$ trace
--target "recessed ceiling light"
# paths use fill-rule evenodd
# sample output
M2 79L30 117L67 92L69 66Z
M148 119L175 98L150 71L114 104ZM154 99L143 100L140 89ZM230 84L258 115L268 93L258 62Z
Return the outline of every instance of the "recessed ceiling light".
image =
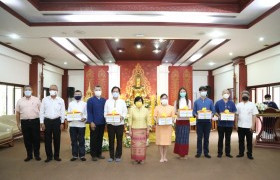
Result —
M214 64L216 63L212 62L207 63L211 66L216 65Z
M167 63L168 63L168 61L164 61Z
M120 53L124 52L124 49L123 48L119 48L116 50Z
M228 54L231 56L234 54L231 52Z
M19 39L21 37L19 35L12 33L14 34L10 34L9 37L13 39Z
M75 55L77 56L77 57L83 61L86 62L89 60L87 56L83 54L79 53Z
M112 63L111 59L109 62L110 63Z
M260 41L264 41L264 37L260 37L259 40Z
M154 45L157 50L159 48L159 44L157 43L154 44Z
M152 51L156 54L160 53L162 51L159 49L155 49Z
M159 39L160 44L161 43L165 41L164 39Z
M117 38L116 37L115 42L119 42L119 39Z
M190 57L190 61L193 62L197 60L202 57L203 54L199 53L198 54L194 54L194 55Z
M67 65L69 63L65 62L64 61L64 65Z
M58 43L66 49L70 51L74 51L75 49L75 48L66 38L56 37L51 38Z
M142 44L141 43L137 43L136 46L137 49L141 49L142 48Z

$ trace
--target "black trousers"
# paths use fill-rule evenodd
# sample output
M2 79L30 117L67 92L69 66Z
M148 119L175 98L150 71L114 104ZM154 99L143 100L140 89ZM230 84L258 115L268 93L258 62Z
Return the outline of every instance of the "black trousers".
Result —
M96 125L96 126L94 130L90 129L90 152L92 157L100 157L102 154L102 148L103 138L105 126L105 124L103 125Z
M122 154L122 141L123 137L124 125L114 126L110 124L108 124L107 127L109 139L109 144L110 158L114 159L117 158L121 158ZM115 152L114 146L115 138L116 136L117 142L116 150Z
M225 137L225 151L226 155L230 155L231 149L231 136L233 128L231 127L224 127L218 126L218 137L219 135L218 142L218 154L221 155L223 154L223 143Z
M209 153L209 142L210 132L212 124L209 122L197 122L196 127L197 125L196 133L197 131L197 154L201 155L202 153L202 139L203 141L203 147L204 155L208 155Z
M245 147L244 142L246 136L247 146L247 156L252 156L252 144L253 134L250 130L250 128L242 128L238 127L238 131L239 143L239 155L244 155Z
M39 118L35 118L37 119L33 119L21 120L21 125L24 142L27 153L27 157L33 158L33 151L35 157L39 157L40 155L40 122Z
M54 156L54 158L58 158L59 156L60 148L61 130L60 128L61 122L60 118L55 119L51 119L45 118L44 122L45 126L45 149L47 157L47 158L52 159ZM52 146L52 141L53 140L54 149L54 153L53 155Z
M72 156L78 158L76 157L80 157L80 158L85 156L85 127L70 127L69 131L70 131L71 144L72 148Z

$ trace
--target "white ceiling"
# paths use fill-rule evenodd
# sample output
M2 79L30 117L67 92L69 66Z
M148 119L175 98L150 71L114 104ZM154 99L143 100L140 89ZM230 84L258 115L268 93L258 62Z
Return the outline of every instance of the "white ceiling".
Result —
M39 55L45 58L47 61L67 69L83 69L83 64L74 57L49 40L50 37L62 37L85 38L124 38L128 39L130 38L137 39L136 34L141 34L145 35L141 39L145 38L150 39L160 38L169 39L199 39L199 41L179 62L183 62L207 41L214 38L220 38L229 39L231 40L193 65L194 69L200 69L207 70L215 68L230 62L234 57L246 55L263 48L265 44L270 45L280 41L280 26L279 22L280 16L280 11L279 9L249 29L239 29L223 28L205 27L161 26L46 26L30 27L19 20L0 7L0 41L5 42L9 42L14 47L33 55ZM12 33L16 33L22 37L19 39L12 39L7 36ZM212 36L213 32L219 32L220 35L216 37ZM264 37L264 41L259 43L258 39L260 37ZM215 62L213 66L208 65L209 62ZM233 52L233 56L229 56L229 52ZM64 61L69 64L64 65Z

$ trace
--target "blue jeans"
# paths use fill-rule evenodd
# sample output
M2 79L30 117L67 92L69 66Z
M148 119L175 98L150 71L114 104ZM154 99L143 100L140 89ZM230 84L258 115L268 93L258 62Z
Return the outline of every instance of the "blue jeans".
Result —
M197 122L196 127L197 125L197 154L201 155L202 153L202 139L204 139L203 145L204 155L208 155L209 153L209 139L211 127L211 122Z
M85 155L85 137L84 139L85 133L85 128L79 127L70 127L70 134L72 149L72 156L75 157L84 157Z

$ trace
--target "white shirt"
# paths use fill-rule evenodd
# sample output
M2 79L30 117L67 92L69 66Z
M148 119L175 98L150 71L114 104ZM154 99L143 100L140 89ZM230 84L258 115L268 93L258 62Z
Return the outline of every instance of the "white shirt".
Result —
M126 104L124 100L120 99L115 100L112 98L113 99L108 99L105 104L104 111L104 116L106 116L108 114L112 113L114 110L124 118L126 118L127 114L127 109ZM123 120L119 123L109 123L107 124L111 124L115 126L122 125L124 124L124 120Z
M82 118L85 118L86 120L87 114L87 103L83 101L79 101L73 100L75 101L70 102L68 109L68 112L73 112L75 110L82 113ZM71 121L73 122L69 122L69 126L72 127L85 127L85 123L86 121L83 122L79 121Z
M184 98L180 98L179 103L179 109L183 109L184 107L188 106L189 109L193 108L192 107L191 101L189 100L188 99L188 104L187 106L186 99ZM177 101L176 100L174 104L175 110L176 111L177 111L176 106L177 108L177 103L176 105Z
M48 97L43 98L40 109L40 123L44 123L44 118L55 119L59 117L60 117L61 121L61 123L64 123L65 117L65 104L63 99L59 97L54 98L56 99L51 98L51 96L46 96Z
M236 107L237 109L236 115L237 113L238 115L238 127L245 128L251 128L252 126L252 119L253 115L254 115L258 114L258 110L255 104L249 101L245 103L243 102L238 103Z

